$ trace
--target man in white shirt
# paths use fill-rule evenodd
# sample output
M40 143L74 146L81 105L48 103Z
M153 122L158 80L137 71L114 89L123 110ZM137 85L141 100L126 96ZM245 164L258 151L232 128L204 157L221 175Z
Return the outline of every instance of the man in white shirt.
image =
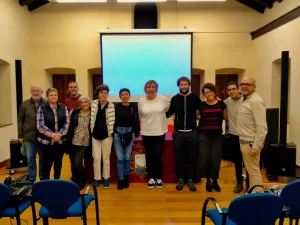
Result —
M268 131L267 127L266 116L266 107L263 100L255 91L256 86L256 82L254 78L250 77L246 77L242 79L240 84L242 95L243 93L243 101L238 111L237 124L237 132L239 136L240 142L240 146L242 153L246 169L249 174L250 183L250 187L257 185L262 185L262 179L260 171L260 152L263 147L266 136Z
M240 148L239 137L236 130L237 120L238 110L243 101L243 98L240 92L239 87L237 82L234 81L227 84L227 90L229 97L224 101L225 105L226 103L227 109L229 128L230 142L233 153L234 159L235 168L236 176L237 183L235 188L233 190L234 193L239 193L243 190L243 186L242 165L243 161L242 154ZM247 175L247 188L249 185L249 180Z

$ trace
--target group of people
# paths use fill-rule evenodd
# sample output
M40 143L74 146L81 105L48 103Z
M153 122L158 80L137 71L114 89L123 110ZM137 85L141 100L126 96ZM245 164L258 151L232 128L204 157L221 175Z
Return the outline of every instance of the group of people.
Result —
M94 183L97 189L102 184L104 188L109 188L110 168L110 156L113 143L117 158L118 189L129 188L131 154L135 138L141 135L145 152L148 180L148 188L163 188L162 178L163 162L162 156L165 142L165 136L168 130L167 123L167 117L174 117L174 130L172 134L175 152L177 182L176 189L180 191L186 184L190 191L196 191L195 181L206 178L206 188L207 192L216 191L221 191L218 181L222 154L222 128L223 120L229 120L229 131L235 157L235 164L237 183L234 192L238 193L243 189L242 164L244 164L249 176L250 186L262 183L259 164L260 152L263 146L267 131L266 118L266 108L262 99L255 91L256 82L253 78L247 77L243 79L241 83L231 82L227 86L229 98L223 101L218 98L216 85L209 83L205 84L201 90L206 100L201 102L199 96L190 91L190 80L186 77L180 77L177 81L179 92L169 101L163 96L158 94L158 83L152 79L145 83L144 89L146 96L140 99L137 105L130 102L130 89L124 88L119 91L120 103L108 102L109 88L106 84L96 88L96 100L91 101L89 97L80 95L78 85L74 80L67 85L70 96L64 104L58 102L58 91L54 88L49 88L46 92L47 99L42 98L43 90L39 85L32 85L31 90L31 98L23 102L20 107L18 117L18 134L19 142L23 144L27 154L29 178L33 183L36 179L36 154L39 153L39 176L41 180L50 178L51 167L54 163L54 179L60 179L63 154L68 153L70 158L72 175L71 179L83 190L85 183L85 175L84 166L89 158L93 157Z

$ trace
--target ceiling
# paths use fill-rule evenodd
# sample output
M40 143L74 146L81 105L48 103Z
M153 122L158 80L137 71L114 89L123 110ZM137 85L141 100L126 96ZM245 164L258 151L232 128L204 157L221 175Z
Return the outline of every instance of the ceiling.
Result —
M284 0L233 0L240 3L258 12L263 14L266 8L272 9L274 2L281 2ZM29 11L33 11L45 5L50 2L52 1L50 0L18 0L20 5L23 6L27 6ZM116 2L116 0L115 0L109 0L107 1ZM169 1L175 1L173 0L166 0Z

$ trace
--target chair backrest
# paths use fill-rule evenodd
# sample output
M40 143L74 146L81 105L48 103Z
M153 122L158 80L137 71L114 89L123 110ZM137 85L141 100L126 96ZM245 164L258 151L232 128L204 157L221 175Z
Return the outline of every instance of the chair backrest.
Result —
M282 199L284 204L288 206L290 210L289 209L290 215L289 213L290 218L300 218L300 180L296 180L292 182L291 182L284 187L281 192L280 196Z
M7 204L11 199L11 192L8 186L2 183L0 183L0 208Z
M239 225L269 225L273 223L278 218L279 218L282 211L283 205L282 201L280 197L274 194L266 193L251 193L253 194L248 194L238 197L231 202L228 209L228 217L234 222Z
M32 194L34 202L37 202L47 209L49 213L51 218L58 219L62 219L67 218L67 212L70 206L76 202L80 199L80 191L78 186L71 181L63 180L44 180L34 184L32 188Z

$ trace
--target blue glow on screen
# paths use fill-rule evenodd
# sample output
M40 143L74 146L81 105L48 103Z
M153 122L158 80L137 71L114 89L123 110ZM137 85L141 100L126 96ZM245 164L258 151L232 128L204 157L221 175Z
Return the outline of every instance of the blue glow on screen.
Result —
M190 77L191 71L191 34L169 34L167 35L108 35L102 36L102 55L103 83L108 85L110 89L110 96L118 96L120 88L129 88L132 96L137 95L139 96L144 95L144 83L151 79L158 81L159 86L158 93L165 95L175 95L178 91L176 84L177 79L182 76Z

